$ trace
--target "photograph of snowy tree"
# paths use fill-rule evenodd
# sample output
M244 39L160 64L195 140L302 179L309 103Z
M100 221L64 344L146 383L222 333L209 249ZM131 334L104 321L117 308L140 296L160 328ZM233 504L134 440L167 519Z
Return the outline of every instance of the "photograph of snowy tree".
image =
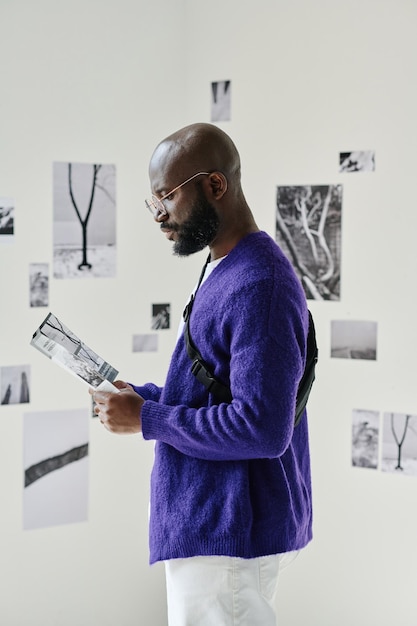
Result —
M116 171L114 165L56 162L53 166L53 220L54 254L53 258L55 278L114 277L116 272Z
M389 412L385 412L383 418L383 435L382 458L382 470L403 475L412 475L417 476L417 415Z
M277 186L276 240L291 261L303 285L307 299L322 300L340 300L341 260L342 185L326 185L318 186L307 185L303 186Z

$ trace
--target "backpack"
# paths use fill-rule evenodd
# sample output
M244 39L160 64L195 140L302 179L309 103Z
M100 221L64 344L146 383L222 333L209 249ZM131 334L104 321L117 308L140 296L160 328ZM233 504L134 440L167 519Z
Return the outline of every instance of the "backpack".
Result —
M185 324L184 329L184 335L187 352L192 362L191 369L192 374L201 382L214 397L217 401L228 403L232 402L232 396L230 388L218 380L213 374L201 355L198 349L193 342L190 334L189 321L195 298L195 296L202 281L208 260L202 272L196 289L185 309L183 315ZM318 358L318 350L314 323L312 315L308 310L309 320L309 324L306 349L306 363L304 372L298 387L294 420L294 426L297 426L300 421L308 400L313 383L315 379L315 369Z

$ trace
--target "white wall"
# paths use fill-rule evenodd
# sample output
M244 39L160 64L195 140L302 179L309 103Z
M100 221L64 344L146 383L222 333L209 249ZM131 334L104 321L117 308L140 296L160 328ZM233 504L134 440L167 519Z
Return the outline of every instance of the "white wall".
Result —
M16 203L16 237L13 245L0 248L1 327L0 332L0 366L27 363L32 365L31 404L0 407L0 491L4 499L0 521L0 623L9 626L165 624L163 566L148 568L147 531L148 480L153 446L136 438L110 436L93 420L90 427L90 506L88 523L24 532L22 528L22 417L24 412L90 406L83 386L36 354L27 342L44 313L28 307L28 263L52 260L52 161L112 162L117 166L118 270L117 279L51 280L50 309L120 368L122 377L137 380L152 379L162 383L176 330L161 332L158 355L131 354L131 335L149 329L150 302L172 302L174 327L188 291L198 273L201 256L184 261L176 260L143 208L143 198L148 193L147 162L156 141L187 122L210 120L210 81L232 79L232 121L218 124L232 135L241 152L246 193L260 226L273 234L276 185L343 183L342 301L312 304L320 346L320 365L310 409L315 509L315 541L282 576L278 601L282 624L288 626L415 625L416 479L350 467L351 410L357 408L417 413L414 389L416 331L414 293L416 262L414 239L417 219L412 200L416 142L415 29L417 5L410 0L315 0L282 0L187 2L118 0L73 2L0 0L0 196L12 196ZM330 321L334 319L378 320L378 362L330 360ZM338 174L338 152L357 149L375 149L377 166L374 174Z
M164 579L162 566L149 569L147 529L148 484L154 446L137 438L111 437L96 420L90 422L89 522L33 531L22 531L23 469L23 416L25 412L90 407L87 389L28 346L32 333L50 309L120 370L123 377L161 381L174 342L175 330L160 334L160 353L147 356L131 353L132 334L150 331L151 302L175 301L175 286L163 276L172 258L142 201L149 192L147 161L157 140L185 122L183 112L185 82L182 40L178 37L184 21L183 3L164 0L145 2L134 0L102 1L0 0L0 195L15 198L16 210L14 244L0 247L0 366L31 363L31 404L0 406L0 491L2 498L0 525L0 624L7 626L70 626L157 624L165 623ZM117 279L51 280L49 309L29 308L28 263L44 261L52 264L52 163L56 161L115 163L117 170Z
M343 183L342 297L340 302L310 302L316 321L320 350L319 370L310 406L310 419L315 507L314 542L282 576L279 595L281 623L286 626L392 626L415 626L417 619L415 600L417 536L415 531L417 479L351 467L351 413L353 408L417 413L415 349L417 341L415 280L417 265L415 238L417 222L414 194L417 136L416 37L417 3L408 1L260 0L256 3L211 1L209 12L201 0L187 2L189 48L195 52L188 56L187 73L190 79L187 95L189 118L205 118L209 115L208 82L232 79L232 121L220 125L231 134L240 148L246 193L260 224L273 235L276 185ZM372 362L330 359L330 323L331 319L374 320L378 322L378 361ZM376 171L371 174L338 174L338 152L359 149L376 150Z

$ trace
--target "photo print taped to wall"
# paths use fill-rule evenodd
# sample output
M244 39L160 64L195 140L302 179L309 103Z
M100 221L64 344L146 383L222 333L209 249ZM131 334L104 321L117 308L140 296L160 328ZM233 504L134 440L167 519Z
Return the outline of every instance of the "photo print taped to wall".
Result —
M152 304L152 315L151 326L152 330L170 329L170 304Z
M0 367L0 391L1 405L18 404L30 403L30 365L15 365L13 366L4 366Z
M31 263L29 266L29 297L30 307L47 307L49 303L49 263Z
M25 530L49 527L86 521L88 517L89 465L89 415L87 409L69 409L29 413L24 415L23 441L24 490L23 495L23 526Z
M382 471L394 473L400 475L417 476L417 416L412 414L389 412L384 412L383 417L383 433L382 456Z
M3 243L9 243L13 241L15 232L14 227L14 214L15 210L13 198L3 197L0 196L0 245Z
M304 186L278 186L276 208L276 240L293 265L302 283L307 299L320 300L340 300L341 264L342 185L306 185Z
M378 469L380 429L380 411L356 409L352 411L352 466L357 467L373 469Z
M349 320L331 320L331 358L337 358L375 360L377 359L377 322L371 321Z
M231 83L230 79L225 81L211 82L211 122L226 121L231 121Z
M339 172L371 172L375 171L375 151L353 151L351 152L343 152L339 153Z
M55 278L114 277L116 273L116 165L57 162L53 164L53 221L54 265L53 269Z

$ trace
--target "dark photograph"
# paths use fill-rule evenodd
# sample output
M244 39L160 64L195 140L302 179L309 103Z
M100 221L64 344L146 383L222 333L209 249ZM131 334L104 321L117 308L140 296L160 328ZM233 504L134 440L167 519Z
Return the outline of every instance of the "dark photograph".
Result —
M170 304L152 304L152 315L151 326L152 330L169 329L170 327Z

